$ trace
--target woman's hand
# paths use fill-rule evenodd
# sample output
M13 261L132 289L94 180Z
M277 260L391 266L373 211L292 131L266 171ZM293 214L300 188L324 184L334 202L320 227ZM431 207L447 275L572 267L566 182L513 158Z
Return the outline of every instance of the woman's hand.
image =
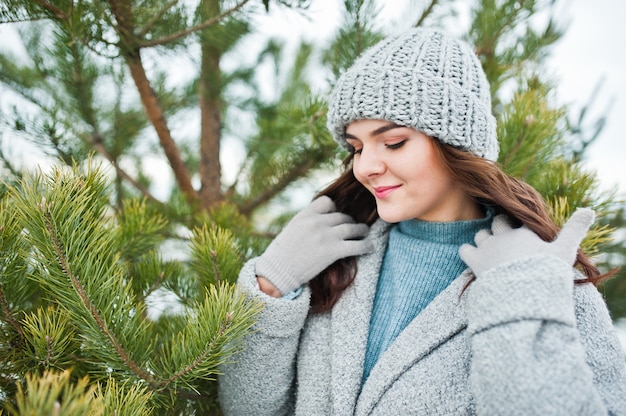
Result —
M503 264L541 254L546 255L553 255L563 260L569 265L573 265L576 259L577 251L580 244L594 220L594 211L585 207L577 210L566 223L555 240L551 242L545 242L525 226L518 228L512 228L507 216L499 215L493 219L492 230L482 230L476 234L475 239L476 246L465 244L461 246L459 252L462 259L478 278L487 271Z
M358 224L347 214L336 212L335 203L328 197L323 195L294 217L274 240L256 263L256 273L260 288L266 293L277 298L274 288L282 295L294 290L305 284L334 262L342 258L364 254L372 250L371 242L364 239L370 230L366 224Z
M257 282L260 290L266 294L272 297L279 298L283 296L280 292L270 281L263 277L257 276Z

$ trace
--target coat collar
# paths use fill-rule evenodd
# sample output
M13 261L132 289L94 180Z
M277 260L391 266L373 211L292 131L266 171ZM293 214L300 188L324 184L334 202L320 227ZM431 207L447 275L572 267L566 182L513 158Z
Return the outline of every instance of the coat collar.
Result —
M374 245L374 250L370 253L359 257L357 274L355 280L344 292L332 311L331 324L332 337L331 342L331 373L332 415L352 415L361 387L361 381L372 306L380 269L387 242L390 225L378 219L372 226L368 237Z
M380 269L387 244L389 225L380 220L372 225L369 236L375 246L374 251L361 257L358 262L358 271L354 282L342 295L332 312L331 325L332 340L331 369L332 413L336 415L352 415L358 399L358 408L369 412L376 404L394 379L435 348L468 325L460 304L462 289L469 277L465 272L460 276L431 302L404 330L381 357L361 391L361 382L372 307Z
M438 347L459 333L467 327L467 319L465 314L463 288L471 276L466 271L458 277L427 306L405 329L382 355L374 367L360 394L358 408L360 414L369 414L379 401L385 392L393 383L403 373Z

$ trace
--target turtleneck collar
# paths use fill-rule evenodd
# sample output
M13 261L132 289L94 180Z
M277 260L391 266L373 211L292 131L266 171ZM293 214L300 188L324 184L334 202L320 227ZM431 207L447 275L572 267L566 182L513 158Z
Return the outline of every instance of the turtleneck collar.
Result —
M460 245L468 242L468 236L472 239L478 231L490 227L493 217L493 209L485 208L486 216L483 218L471 220L444 222L431 222L414 219L400 222L396 225L396 231L408 236L435 243L446 244L455 244Z

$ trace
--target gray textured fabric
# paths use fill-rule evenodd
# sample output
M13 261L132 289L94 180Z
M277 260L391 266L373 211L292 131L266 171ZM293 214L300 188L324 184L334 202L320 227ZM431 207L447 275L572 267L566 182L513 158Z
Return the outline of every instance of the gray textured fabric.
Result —
M481 277L491 269L518 259L529 257L535 253L550 254L570 265L574 265L579 247L595 217L594 210L587 208L579 208L575 212L562 228L557 238L550 242L544 241L526 226L515 228L511 225L510 219L505 215L499 215L494 219L491 230L480 230L475 237L476 246L469 244L462 245L459 250L460 256L476 276Z
M337 212L334 202L327 196L321 196L304 209L295 215L268 247L256 263L256 275L264 277L272 283L283 295L297 289L308 282L336 260L366 253L372 249L370 242L363 239L367 234L370 228L365 224L357 224L348 214Z
M255 332L246 339L246 350L236 357L236 362L222 367L224 375L219 378L220 399L225 415L300 415L304 416L327 415L343 416L384 415L626 415L626 371L623 355L604 302L592 284L572 285L577 272L555 256L543 255L509 263L488 271L460 294L469 277L465 272L442 292L415 318L382 355L361 390L361 380L372 302L387 239L387 225L380 220L371 227L369 236L376 250L359 258L357 279L346 291L330 313L308 316L310 293L307 287L298 298L289 301L271 298L257 291L253 259L242 270L239 281L242 290L263 300L266 306L257 323Z
M498 145L496 133L496 123L491 111L490 88L480 62L469 45L436 30L419 28L384 40L366 51L339 79L330 98L327 125L335 140L344 147L350 149L344 137L346 126L353 121L363 119L378 119L390 121L399 125L411 127L443 142L490 160L496 160L498 156Z

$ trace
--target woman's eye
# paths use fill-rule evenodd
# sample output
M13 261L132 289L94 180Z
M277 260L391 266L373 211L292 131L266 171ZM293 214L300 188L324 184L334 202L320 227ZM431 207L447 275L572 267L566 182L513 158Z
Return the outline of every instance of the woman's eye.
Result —
M352 150L353 155L360 154L362 153L362 148L353 148L353 152Z
M400 148L405 144L407 140L406 139L401 141L400 142L387 144L385 146L389 149L396 149Z

